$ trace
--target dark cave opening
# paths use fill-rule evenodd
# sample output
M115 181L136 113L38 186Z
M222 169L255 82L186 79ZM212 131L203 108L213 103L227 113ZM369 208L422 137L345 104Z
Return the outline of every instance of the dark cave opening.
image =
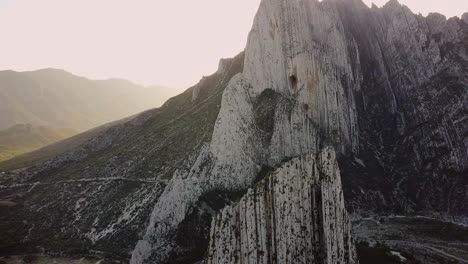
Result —
M298 80L296 76L295 75L291 75L289 78L289 80L291 88L295 89L297 88Z

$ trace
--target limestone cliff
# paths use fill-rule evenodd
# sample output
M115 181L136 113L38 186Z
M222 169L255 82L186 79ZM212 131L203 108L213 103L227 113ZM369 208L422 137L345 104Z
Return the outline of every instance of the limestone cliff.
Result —
M181 235L178 227L185 222L204 194L217 190L235 192L249 188L255 181L262 167L278 165L286 158L316 153L325 144L333 145L338 152L342 163L347 198L354 212L370 211L405 212L424 211L428 214L450 212L451 217L462 220L466 212L466 172L468 156L466 134L468 130L467 109L468 102L467 83L467 25L458 18L447 20L442 15L432 14L426 18L412 14L408 8L392 0L381 9L368 7L360 1L262 0L246 47L243 72L233 77L223 94L221 107L210 142L199 155L190 170L178 171L155 206L145 235L133 252L132 263L163 263L174 256L184 255L186 249L174 238Z
M275 166L286 158L316 153L325 142L333 142L341 152L346 153L356 148L359 141L357 132L353 93L346 91L357 85L359 77L353 70L353 54L348 54L348 42L344 37L345 33L334 11L321 8L321 3L310 1L285 1L274 0L262 2L254 23L245 52L244 72L233 77L224 92L220 112L217 119L210 144L205 147L190 170L179 170L167 187L155 206L145 236L138 244L132 256L132 263L163 263L175 255L184 254L184 249L175 240L179 225L184 221L203 194L216 190L231 192L247 189L252 185L263 166ZM304 3L311 5L304 9Z
M247 263L357 263L355 251L351 235L350 221L345 210L339 170L334 150L326 148L316 156L306 155L286 162L258 183L234 206L229 206L221 211L219 215L213 219L211 230L207 264Z

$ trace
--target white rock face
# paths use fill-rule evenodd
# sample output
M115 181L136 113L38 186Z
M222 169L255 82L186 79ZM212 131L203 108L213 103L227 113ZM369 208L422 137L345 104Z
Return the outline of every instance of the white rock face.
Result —
M345 38L345 33L337 12L328 2L323 4L316 1L305 1L263 0L257 15L247 45L243 77L252 85L252 97L260 94L266 89L272 89L285 96L297 101L295 112L305 112L307 118L324 132L343 144L343 149L356 147L358 140L356 129L356 112L352 93L347 94L346 90L352 90L358 87L360 72L352 72L359 62L352 61L358 54L349 54L349 47L355 47L355 43L351 42ZM280 136L288 137L290 131L282 131ZM275 142L271 145L280 145L285 142ZM287 153L288 155L301 153Z
M173 233L201 194L214 189L241 190L250 187L263 165L278 165L284 158L316 153L323 141L322 135L329 135L340 147L342 152L350 151L357 147L358 141L353 93L346 93L345 89L356 86L357 74L353 72L350 59L354 54L347 54L347 45L355 45L345 41L343 29L334 10L313 1L263 0L248 41L243 73L234 77L224 92L221 109L215 127L211 143L207 150L202 153L190 171L177 173L173 178L153 210L151 221L143 240L139 242L133 254L131 263L164 263L176 246L173 243ZM268 90L273 90L282 101L281 107L275 111L273 119L274 127L270 141L266 144L261 144L260 133L255 118L254 108L255 100Z
M211 238L207 261L208 264L245 263L357 263L355 251L351 235L350 221L345 209L338 166L335 157L335 153L332 149L326 148L316 157L312 155L308 155L286 162L265 179L261 181L243 197L237 205L225 208L218 216L213 219L210 237Z
M468 25L468 13L464 13L462 16L462 20Z
M244 71L233 78L224 92L221 107L210 144L206 146L190 170L177 172L155 206L146 234L135 250L131 263L163 263L183 250L176 243L174 237L178 227L192 211L200 196L213 190L232 191L245 190L252 186L263 166L279 166L285 158L315 155L325 145L333 145L339 154L358 153L360 147L368 144L371 151L377 151L367 142L360 142L363 137L362 131L369 133L365 138L374 137L379 145L384 137L394 137L393 125L398 127L397 134L411 131L410 126L416 127L425 111L414 112L408 108L415 102L406 102L411 89L422 85L433 77L443 66L442 47L447 43L460 41L462 37L459 20L446 20L443 16L432 14L426 18L416 16L396 1L392 1L380 9L369 9L361 1L328 0L319 2L314 0L262 0L245 51ZM376 101L382 100L384 94L382 111L375 105ZM357 116L358 104L361 117L358 128ZM437 35L443 36L438 43L432 39ZM273 106L271 113L262 113L269 106ZM373 27L359 28L367 23ZM385 197L379 192L375 192L377 197Z

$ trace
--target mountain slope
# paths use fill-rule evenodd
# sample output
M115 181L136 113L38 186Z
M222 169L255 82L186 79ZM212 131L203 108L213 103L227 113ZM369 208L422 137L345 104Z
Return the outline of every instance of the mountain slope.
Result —
M122 122L128 121L129 118L120 120L104 125L98 127L79 134L65 139L36 150L22 154L18 155L10 159L0 162L0 171L11 171L25 168L34 165L39 164L49 159L56 157L65 153L73 150L79 147L87 141L97 136L104 131L110 127L118 124Z
M32 151L72 136L78 133L78 132L72 129L58 129L49 127L41 126L36 127L28 124L22 124L20 125L16 125L0 132L0 161L8 159L23 153Z
M16 124L29 124L61 128L72 128L82 131L162 105L167 99L176 94L174 90L158 87L143 87L124 80L115 79L99 81L95 81L73 75L65 71L53 69L46 69L30 72L24 72L4 71L0 72L0 131Z
M0 215L0 229L3 239L0 245L0 253L19 252L28 251L30 244L40 244L49 250L71 252L86 252L90 246L117 257L128 258L139 237L142 228L149 219L152 206L161 194L172 175L178 170L189 166L195 155L202 149L212 133L213 128L219 109L223 90L233 75L242 71L243 54L232 60L223 60L217 73L203 79L200 83L178 96L171 99L160 108L151 110L111 125L98 128L56 144L82 142L71 148L58 145L58 149L68 149L65 153L20 173L8 173L1 178L0 187L2 209L8 208L7 212ZM28 206L30 198L37 201L54 201L43 207ZM19 225L11 223L11 219L29 219ZM30 232L30 238L20 242L21 237ZM16 182L21 184L13 188L6 187ZM34 224L38 219L42 219L43 224ZM65 235L61 230L68 230Z

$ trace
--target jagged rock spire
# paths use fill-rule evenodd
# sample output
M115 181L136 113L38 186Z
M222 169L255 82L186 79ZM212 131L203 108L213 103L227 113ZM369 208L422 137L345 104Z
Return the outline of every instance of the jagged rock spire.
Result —
M305 264L309 263L332 264L336 263L349 264L357 263L355 250L351 236L350 221L345 210L339 171L335 153L331 148L327 148L317 155L307 155L297 158L285 163L253 187L236 205L225 208L218 216L213 219L207 260L207 264L229 264L246 263L255 264L278 263L290 263Z
M465 12L462 16L462 20L468 25L468 11L466 14Z

